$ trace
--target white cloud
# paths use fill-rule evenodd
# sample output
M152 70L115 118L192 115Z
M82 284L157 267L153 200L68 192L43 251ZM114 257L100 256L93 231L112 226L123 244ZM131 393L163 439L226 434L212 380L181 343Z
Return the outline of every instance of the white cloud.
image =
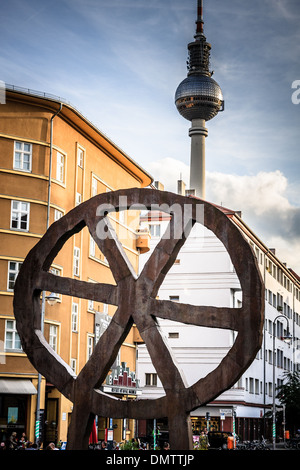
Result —
M300 207L291 204L287 196L289 187L287 178L279 171L261 172L254 175L238 175L214 172L206 174L206 199L211 202L237 211L241 211L243 220L269 248L276 248L279 259L297 272L300 273ZM179 161L171 158L168 158L151 163L148 168L155 180L161 181L165 186L165 190L177 192L177 181L181 176L188 186L189 176L189 166Z
M288 179L279 171L272 172L261 172L252 176L229 175L218 173L207 174L207 199L216 203L221 203L225 206L235 210L241 210L244 221L269 248L275 248L278 256L281 261L285 262L298 273L300 272L300 207L291 204L287 197L288 187Z
M246 176L225 174L215 172L207 174L207 186L208 200L212 200L212 202L220 203L233 209L243 210L244 207L247 211L259 216L272 212L284 214L292 208L289 202L285 196L285 192L287 188L287 179L279 170L272 172L260 172L255 175L244 175Z
M189 177L189 166L182 162L178 160L171 158L166 158L161 160L153 162L147 165L147 169L153 177L155 181L158 180L163 184L166 191L177 192L177 182L180 178L186 183L188 189Z

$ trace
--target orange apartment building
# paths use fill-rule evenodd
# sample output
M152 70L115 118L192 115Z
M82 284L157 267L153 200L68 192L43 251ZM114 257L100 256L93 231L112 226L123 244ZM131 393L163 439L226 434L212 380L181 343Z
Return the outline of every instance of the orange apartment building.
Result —
M28 252L41 238L49 226L78 204L99 193L124 188L148 186L152 181L150 176L73 107L58 98L7 85L5 103L0 105L0 346L0 441L4 440L15 430L19 437L23 431L32 442L36 439L35 424L37 404L37 388L40 396L41 423L40 436L45 445L51 441L66 441L68 425L72 411L72 404L42 377L38 387L38 373L33 367L22 350L14 319L13 306L14 283L20 267ZM69 296L56 295L54 305L46 291L44 331L46 339L77 374L87 361L101 332L107 327L115 307ZM56 258L52 268L53 274L94 282L114 282L108 263L85 228L68 241ZM129 232L123 245L128 257L137 272L140 255L139 242L134 227L138 228L139 221L138 214L124 211L111 216L112 223ZM114 430L114 439L118 442L133 437L135 423L131 420L111 420L107 417L98 419L98 439L105 439L105 429L111 426ZM137 332L133 328L120 350L115 366L126 367L129 374L135 373ZM48 173L51 161L51 179Z

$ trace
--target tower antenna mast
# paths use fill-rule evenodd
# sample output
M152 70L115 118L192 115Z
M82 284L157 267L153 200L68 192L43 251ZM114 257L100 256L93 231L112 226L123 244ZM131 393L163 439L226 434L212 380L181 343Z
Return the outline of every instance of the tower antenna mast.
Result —
M196 30L196 34L195 38L199 37L199 36L203 35L203 27L204 23L203 18L203 0L198 0L197 11L197 19L196 23L197 27Z

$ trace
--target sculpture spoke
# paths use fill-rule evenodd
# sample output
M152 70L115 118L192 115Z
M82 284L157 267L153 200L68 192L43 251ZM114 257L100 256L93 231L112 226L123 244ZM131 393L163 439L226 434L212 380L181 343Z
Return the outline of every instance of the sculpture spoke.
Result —
M152 297L156 296L160 286L168 272L174 263L179 252L186 240L195 222L190 219L187 221L181 220L173 216L163 237L158 244L145 265L140 276L142 279L146 278L150 281L153 288L151 293Z
M148 317L147 326L141 326L138 320L135 322L146 345L154 367L157 372L166 393L171 393L177 390L185 389L187 385L184 378L180 372L175 359L169 346L160 331L159 326L153 318Z
M83 281L71 278L57 276L48 272L41 272L36 282L35 287L37 289L75 297L87 299L109 304L116 305L118 304L117 297L117 287L110 284L95 283Z
M102 335L96 345L92 354L77 378L79 385L85 387L92 388L99 387L105 379L109 371L111 366L114 361L123 342L128 334L133 323L132 319L129 314L125 315L121 308L119 308L112 319L108 327Z
M242 310L241 308L232 308L208 306L199 306L184 304L166 300L156 300L152 299L151 312L156 317L193 325L206 327L228 329L239 331L240 324L243 319Z
M97 229L88 225L91 234L99 248L106 258L108 262L115 280L118 282L128 276L130 276L136 279L137 275L125 252L125 251L117 235L108 218L109 217L102 217L97 224Z

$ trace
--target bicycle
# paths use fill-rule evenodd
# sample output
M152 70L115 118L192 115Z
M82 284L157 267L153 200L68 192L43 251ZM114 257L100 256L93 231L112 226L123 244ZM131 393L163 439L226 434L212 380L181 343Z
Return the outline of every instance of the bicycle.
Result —
M262 436L262 440L261 441L257 441L256 448L255 450L270 450L269 445L268 447L266 439Z
M286 440L284 444L285 448L290 449L300 449L300 440L296 438L293 438Z

